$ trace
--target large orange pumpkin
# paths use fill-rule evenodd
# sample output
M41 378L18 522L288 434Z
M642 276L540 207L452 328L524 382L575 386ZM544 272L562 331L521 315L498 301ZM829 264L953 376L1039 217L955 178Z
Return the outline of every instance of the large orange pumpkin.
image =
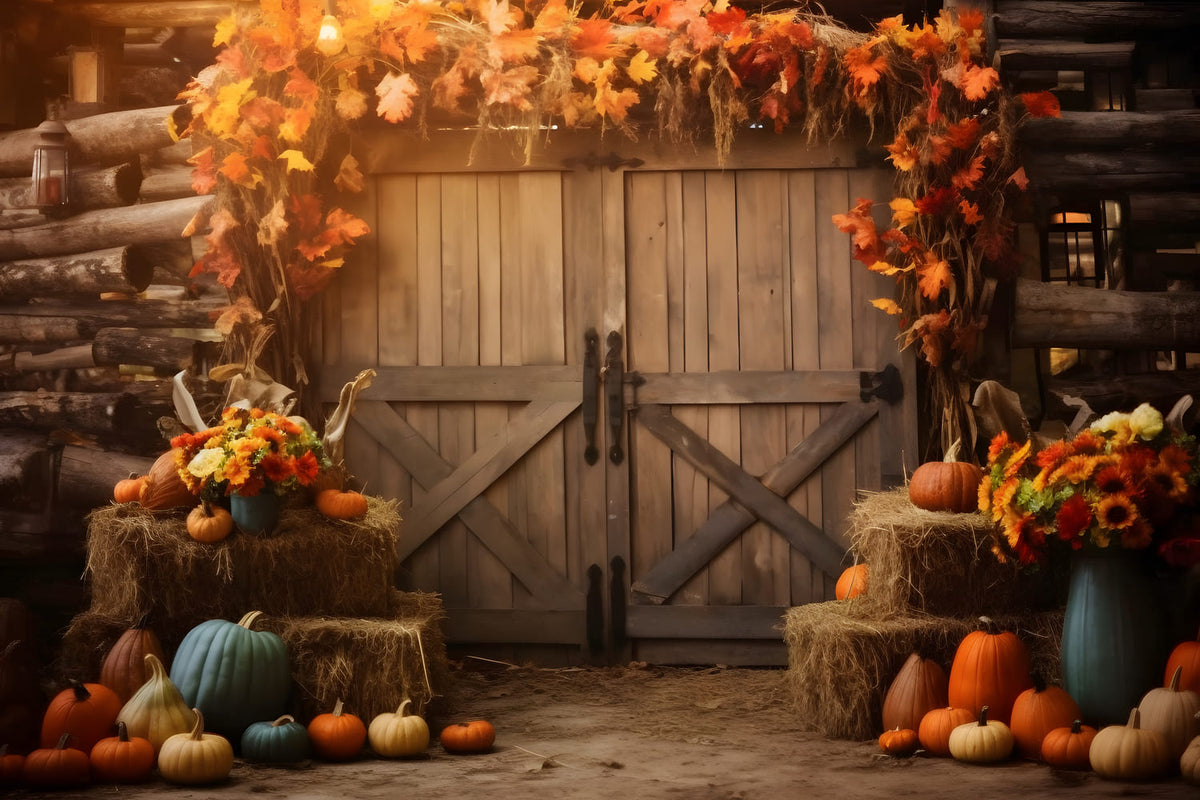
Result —
M1068 727L1082 715L1079 706L1064 689L1056 686L1047 686L1040 675L1034 674L1034 686L1021 692L1016 699L1012 708L1010 725L1019 755L1036 760L1041 757L1043 739L1050 730Z
M917 731L924 716L931 710L946 707L948 703L948 677L941 665L931 659L927 659L914 652L910 655L897 674L885 696L882 711L883 730L906 729Z
M974 464L957 460L959 445L957 440L947 451L943 461L926 462L917 467L910 479L908 488L910 500L914 505L925 510L961 513L975 511L978 506L978 488L983 476L981 468Z
M41 736L42 749L53 749L66 733L70 747L88 754L96 742L111 735L122 704L116 693L102 684L73 682L72 686L61 691L52 699L44 715Z
M1177 683L1179 690L1191 690L1200 693L1200 633L1196 641L1185 641L1176 645L1169 656L1164 675L1163 686L1169 685L1177 667L1182 669Z
M1009 724L1015 699L1026 689L1033 686L1028 649L1015 633L1008 631L996 631L991 619L981 618L983 628L967 634L958 647L951 665L948 692L950 705L978 714L984 705L989 706L988 719Z
M842 572L835 586L835 599L844 600L859 596L865 592L868 575L868 566L864 563L860 563L846 569Z

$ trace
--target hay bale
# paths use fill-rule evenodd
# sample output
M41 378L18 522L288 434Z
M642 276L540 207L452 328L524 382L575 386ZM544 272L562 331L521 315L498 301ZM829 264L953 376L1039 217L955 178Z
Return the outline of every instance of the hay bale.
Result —
M413 701L413 710L422 710L435 698L444 696L450 675L441 625L444 613L438 594L402 592L393 589L385 593L390 614L375 618L262 616L254 628L278 634L287 645L294 684L291 714L304 721L331 709L340 697L348 709L368 722L377 713L395 710L405 697ZM123 619L90 609L76 616L63 637L63 644L55 670L57 685L65 685L69 679L95 681L105 654L128 625ZM179 642L164 643L168 667Z
M164 642L176 642L194 625L211 618L237 619L250 609L277 616L325 615L355 617L387 616L391 591L400 518L397 502L368 497L368 514L357 520L337 521L324 518L312 506L284 507L276 527L269 535L248 535L236 532L216 546L197 542L187 535L183 513L152 513L132 504L106 506L89 515L86 574L90 581L93 612L101 618L123 620L128 627L147 614L151 626Z
M966 616L1055 607L1042 601L1048 595L1041 576L1020 573L1013 564L1001 564L992 553L992 522L980 514L925 511L911 504L905 486L893 490L871 494L856 504L849 517L851 547L858 560L868 565L869 575L865 593L853 600L878 612L902 612L907 608L938 615Z
M391 618L277 617L264 620L261 628L278 633L287 645L292 661L292 676L298 690L292 696L297 718L306 720L332 709L339 698L344 701L346 709L368 722L377 714L396 710L405 698L412 700L411 712L423 714L432 700L445 695L449 674L441 622L444 614L437 594L395 592L396 608L406 607L406 612Z
M914 651L949 668L958 645L965 635L978 627L976 618L940 617L909 612L873 616L864 605L837 601L793 607L784 615L784 636L789 652L788 684L796 710L805 725L830 737L860 740L875 738L882 730L881 713L885 693L905 660ZM1029 648L1034 668L1052 683L1059 679L1059 646L1062 618L1060 611L1035 614L993 617L1003 629L1016 631Z

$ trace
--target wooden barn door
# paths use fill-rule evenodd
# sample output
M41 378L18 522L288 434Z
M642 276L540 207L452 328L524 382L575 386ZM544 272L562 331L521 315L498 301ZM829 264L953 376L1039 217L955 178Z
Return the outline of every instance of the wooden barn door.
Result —
M905 435L902 373L887 319L869 305L871 299L891 291L849 258L846 241L829 220L861 197L881 197L888 187L877 172L854 170L751 170L733 171L629 173L626 180L628 345L630 444L631 601L625 626L636 658L657 663L787 663L778 625L786 607L829 599L847 547L843 528L860 490L878 490L901 476Z
M666 663L783 663L779 618L787 606L829 598L845 543L841 529L856 492L900 475L904 432L891 405L862 393L897 355L884 317L869 307L869 298L891 292L849 259L850 243L828 220L862 196L880 196L878 173L843 169L680 171L675 163L652 171L613 169L522 169L499 173L375 174L355 210L375 231L356 254L353 271L327 294L322 334L321 400L335 403L340 386L368 365L379 375L359 399L346 443L346 461L370 492L401 502L400 586L442 594L448 640L504 658L554 660L639 658Z

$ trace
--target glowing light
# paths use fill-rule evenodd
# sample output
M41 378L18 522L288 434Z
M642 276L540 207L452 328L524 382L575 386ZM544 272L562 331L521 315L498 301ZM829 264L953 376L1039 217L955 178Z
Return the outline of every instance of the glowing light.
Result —
M331 13L327 13L324 17L317 36L316 45L317 50L327 56L332 56L342 51L345 45L338 19Z

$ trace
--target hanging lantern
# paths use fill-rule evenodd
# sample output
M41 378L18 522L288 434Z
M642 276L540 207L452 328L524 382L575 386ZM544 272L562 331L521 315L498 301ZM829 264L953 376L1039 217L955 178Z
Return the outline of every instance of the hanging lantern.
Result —
M318 51L327 56L332 56L340 53L345 46L345 42L342 36L340 25L334 13L334 0L326 0L325 5L326 12L321 24L316 41L316 47Z
M69 178L68 153L66 141L69 131L62 122L55 120L46 120L36 128L39 138L34 148L34 153L31 192L32 205L44 211L66 206L69 202L68 191Z

